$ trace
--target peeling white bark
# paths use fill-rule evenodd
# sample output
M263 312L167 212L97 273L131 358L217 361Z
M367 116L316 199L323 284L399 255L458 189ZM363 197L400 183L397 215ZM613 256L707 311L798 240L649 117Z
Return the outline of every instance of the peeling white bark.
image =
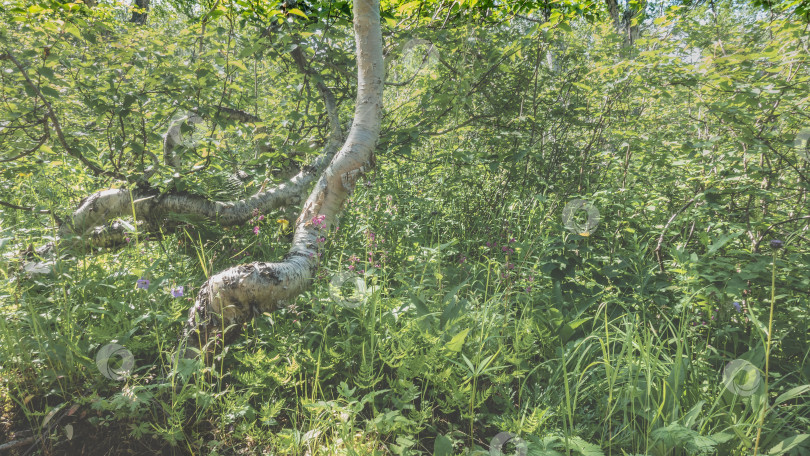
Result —
M379 137L382 112L382 97L384 72L379 0L354 0L353 6L358 72L358 90L354 118L350 132L343 146L320 177L305 203L297 221L291 249L281 262L275 263L258 262L230 268L209 278L202 287L194 306L190 311L184 342L205 352L212 349L209 343L218 340L227 341L211 335L226 336L235 333L226 329L240 326L255 314L274 310L293 299L310 285L318 264L319 237L326 233L346 199L354 189L356 180L372 165L374 148ZM335 116L332 123L340 125Z
M253 216L254 210L265 213L281 207L297 206L301 201L307 189L333 157L339 146L338 142L330 141L317 159L286 182L276 187L259 192L245 199L227 202L212 201L199 196L183 194L169 194L162 196L157 193L125 189L111 189L98 192L83 200L70 219L59 227L57 243L50 243L35 250L39 257L50 257L58 245L59 250L71 250L83 245L94 247L110 247L121 244L115 241L116 237L120 240L124 231L120 227L115 230L118 234L114 236L105 225L109 220L134 216L139 220L156 220L168 213L195 216L215 221L222 226L231 226L245 223Z

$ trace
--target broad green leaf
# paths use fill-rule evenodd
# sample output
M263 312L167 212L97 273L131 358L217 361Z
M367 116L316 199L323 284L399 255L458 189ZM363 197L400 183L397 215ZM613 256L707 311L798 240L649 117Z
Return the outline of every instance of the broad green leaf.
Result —
M460 352L462 348L464 342L470 330L469 328L463 330L457 334L445 345L445 349L446 348L454 352Z
M795 398L804 394L810 391L810 385L802 385L793 388L782 394L775 400L774 404L777 405Z
M710 255L714 253L725 245L730 241L738 237L746 231L741 229L740 231L719 237L708 249L707 254Z
M450 439L443 435L439 434L434 441L434 445L433 456L453 456L453 445Z
M297 15L298 16L305 18L303 19L308 19L308 16L300 10L296 8L292 8L287 10L288 13Z
M799 434L785 439L769 450L768 455L779 456L783 455L794 448L798 446L809 439L810 439L810 434Z

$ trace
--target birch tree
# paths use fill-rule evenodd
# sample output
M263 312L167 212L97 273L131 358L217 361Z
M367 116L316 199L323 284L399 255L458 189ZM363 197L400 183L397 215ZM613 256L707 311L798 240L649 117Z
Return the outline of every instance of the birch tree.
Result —
M51 102L53 94L45 93L37 81L38 75L17 56L19 52L9 47L0 48L0 60L9 63L20 76L26 92L34 97L35 110L44 126L43 142L53 134L66 153L79 160L92 174L129 181L130 185L97 192L83 199L67 220L60 220L56 238L50 243L27 252L28 260L49 260L59 252L83 247L114 247L123 244L133 225L118 219L129 217L141 222L139 228L146 232L172 228L166 218L169 214L213 220L224 227L245 223L258 211L265 213L281 207L300 207L290 249L278 263L257 262L239 265L214 274L202 286L189 316L182 340L199 349L211 348L208 341L227 339L237 333L236 329L256 313L272 311L293 300L309 286L318 267L319 239L333 223L357 182L373 165L373 152L379 137L381 121L384 68L379 0L359 0L352 3L357 69L357 93L354 114L348 134L344 135L334 93L316 76L315 84L327 112L330 132L327 142L317 157L299 170L287 168L280 171L281 176L293 175L279 185L263 188L246 198L232 201L218 201L170 188L160 190L145 184L161 163L157 156L147 150L145 156L152 162L134 182L117 171L103 168L87 157L64 132L59 115ZM190 129L202 121L201 113L191 112L168 127L163 144L164 162L179 175L184 167L179 152ZM259 118L240 110L220 106L206 114L239 122L257 122ZM314 74L300 46L295 46L290 53L299 70L306 74Z
M382 41L380 21L379 0L355 0L353 4L354 28L356 45L358 88L353 122L348 135L342 146L318 179L303 206L295 225L295 232L290 250L280 263L253 263L230 268L209 278L203 286L189 315L186 339L205 350L212 335L227 334L228 328L237 327L251 318L255 313L273 311L305 290L314 276L318 262L318 238L334 221L342 206L355 187L357 179L370 168L375 145L378 140L382 116L383 66ZM337 142L340 126L335 118L333 142Z

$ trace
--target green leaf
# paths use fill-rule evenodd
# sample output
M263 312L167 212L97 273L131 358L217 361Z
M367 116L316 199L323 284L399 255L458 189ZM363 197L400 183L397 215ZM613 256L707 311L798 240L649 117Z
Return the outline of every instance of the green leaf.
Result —
M598 445L589 443L579 437L574 436L568 438L568 447L579 452L583 456L604 456L604 453Z
M453 297L449 303L446 306L440 317L440 326L443 328L447 327L448 324L456 320L460 312L466 305L467 301L463 299L461 300Z
M769 450L768 455L782 455L799 445L810 438L810 434L800 434L788 438L782 441L775 446Z
M453 446L452 441L443 435L439 434L436 438L434 442L434 447L433 456L453 456Z
M415 1L409 2L399 6L397 9L398 11L399 12L406 15L410 14L414 11L420 6L421 2L419 0Z
M237 67L243 71L247 72L248 71L244 63L240 61L236 60L231 62L232 66L233 66Z
M421 298L415 295L411 295L411 300L417 312L417 315L421 317L430 314L430 312L426 305Z
M777 405L787 401L795 398L805 393L810 392L810 385L802 385L793 388L782 394L778 396L774 404Z
M745 232L745 230L741 230L734 233L722 236L717 239L709 248L707 254L710 255L714 253L721 248L730 241L738 237Z
M454 336L444 347L454 352L460 352L467 335L471 329L468 328L463 330Z
M57 98L59 97L59 92L54 89L50 87L45 86L41 86L40 89L41 93L50 97Z
M701 400L692 407L692 409L684 415L683 420L684 424L688 427L690 427L694 425L700 415L702 411L703 406L705 405L705 401Z
M308 19L308 16L300 10L296 8L292 8L287 10L288 13L297 15L304 18L304 19Z
M257 42L251 46L245 47L239 54L239 58L245 58L253 55L254 54L265 45L263 41L257 39Z
M37 70L39 74L52 81L55 81L55 77L54 72L51 68L47 67L42 67Z

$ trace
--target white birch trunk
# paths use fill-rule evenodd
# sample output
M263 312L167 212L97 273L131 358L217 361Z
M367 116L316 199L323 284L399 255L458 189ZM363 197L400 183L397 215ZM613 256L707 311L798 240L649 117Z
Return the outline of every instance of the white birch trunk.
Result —
M211 350L210 342L218 340L225 342L224 336L234 334L231 328L237 329L256 314L275 310L293 300L311 284L318 265L319 237L325 234L347 198L354 189L356 180L372 165L372 154L379 136L382 112L383 77L384 73L380 19L379 0L354 0L353 6L358 72L358 89L353 125L343 146L320 177L305 203L296 224L291 249L280 263L257 262L233 267L212 276L203 285L193 307L190 311L184 338L187 347L198 347L204 352Z

